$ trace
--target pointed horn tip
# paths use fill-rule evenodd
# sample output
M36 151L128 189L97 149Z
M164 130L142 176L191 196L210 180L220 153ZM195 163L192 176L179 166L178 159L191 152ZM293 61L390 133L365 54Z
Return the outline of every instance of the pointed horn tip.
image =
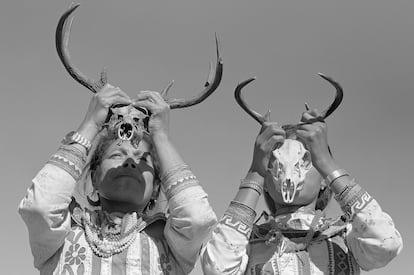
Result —
M69 7L69 9L73 11L73 10L77 9L80 5L81 3L80 2L75 4L74 1L72 1Z

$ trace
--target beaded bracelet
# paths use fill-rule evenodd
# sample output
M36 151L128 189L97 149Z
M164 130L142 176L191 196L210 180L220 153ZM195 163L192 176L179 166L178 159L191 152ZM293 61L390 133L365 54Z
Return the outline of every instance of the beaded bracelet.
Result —
M255 190L259 195L260 196L261 196L263 192L263 188L260 184L255 181L253 181L241 180L241 185L240 183L239 189L243 189L247 188Z
M162 182L166 182L170 180L173 181L175 181L171 178L175 176L180 172L182 172L186 170L189 170L189 166L187 164L183 163L181 163L171 168L163 173L162 174L160 178Z
M232 216L238 219L245 224L251 227L253 224L256 214L255 210L248 206L240 202L232 200L230 204L228 209L226 210L225 214Z
M328 188L331 188L332 183L339 178L345 176L349 176L348 172L346 170L342 169L339 169L335 170L326 176L325 181L326 184Z
M86 155L77 148L71 145L61 145L58 151L49 159L48 163L56 166L64 170L70 174L75 180L79 179L83 170L86 160Z
M345 197L356 184L355 179L352 179L350 183L346 185L345 186L342 190L335 195L335 199L338 201L342 201Z
M164 191L166 195L167 199L169 199L182 190L187 188L191 186L197 186L198 182L197 178L193 174L189 174L180 178L174 182L168 185L168 186Z

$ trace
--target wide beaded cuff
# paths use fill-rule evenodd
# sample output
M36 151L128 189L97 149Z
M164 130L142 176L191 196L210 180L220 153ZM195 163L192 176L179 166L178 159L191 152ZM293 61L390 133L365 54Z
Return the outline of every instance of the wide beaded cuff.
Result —
M341 208L345 214L345 218L348 220L352 220L353 216L361 211L373 199L371 195L364 190L361 186L356 183L354 179L339 193L335 197L339 204L340 204Z
M224 215L220 222L225 225L230 227L249 238L250 233L251 233L255 217L256 217L256 213L253 209L246 205L242 203L236 201L232 201L229 207L224 214Z
M72 145L61 145L56 153L52 155L50 159L47 163L54 165L64 170L70 174L75 180L79 179L82 173L86 160L86 153L80 150Z
M189 166L185 164L181 164L174 167L167 171L161 176L161 180L167 199L169 199L181 191L192 186L198 186L198 180L189 168Z

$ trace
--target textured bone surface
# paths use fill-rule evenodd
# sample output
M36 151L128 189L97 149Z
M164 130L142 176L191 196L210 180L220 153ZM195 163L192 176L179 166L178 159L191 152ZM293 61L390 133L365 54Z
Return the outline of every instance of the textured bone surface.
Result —
M273 179L276 186L276 190L280 192L285 203L293 203L296 193L303 188L303 182L309 169L310 171L311 165L310 152L306 150L302 143L294 139L286 139L282 146L272 152L274 158L272 158L269 167L273 176Z
M144 121L148 116L148 112L144 109L140 110L130 105L121 107L111 108L112 115L107 125L109 135L113 135L113 138L119 139L121 141L130 141L132 145L137 147L143 136L143 134L147 132L146 126Z

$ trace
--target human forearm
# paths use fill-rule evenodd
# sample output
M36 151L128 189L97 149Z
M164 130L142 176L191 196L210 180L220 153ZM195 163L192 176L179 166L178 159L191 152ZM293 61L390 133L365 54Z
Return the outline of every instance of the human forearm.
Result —
M347 243L355 258L363 270L370 270L382 267L389 263L391 260L399 254L403 246L401 236L395 227L392 219L387 213L383 212L379 204L373 198L361 211L355 214L352 221L349 225L347 231Z
M189 181L189 184L179 185L173 185L167 194L170 213L164 233L166 237L170 247L173 252L175 257L179 260L181 266L186 273L192 269L198 257L199 252L203 242L209 234L212 228L217 222L216 216L208 201L207 195L194 179Z
M264 182L264 178L259 174L257 172L249 171L246 176L242 181L242 183L249 183L253 185L251 186L255 186L259 187L255 189L251 188L239 188L239 189L234 199L236 201L240 202L253 209L257 208L256 207L262 191L263 189Z
M248 247L248 241L252 230L254 211L246 206L236 202L232 202L219 222L213 232L211 238L207 243L202 251L200 258L203 270L204 273L209 275L224 274L236 274L240 275L244 274L246 269L249 258L247 253Z

